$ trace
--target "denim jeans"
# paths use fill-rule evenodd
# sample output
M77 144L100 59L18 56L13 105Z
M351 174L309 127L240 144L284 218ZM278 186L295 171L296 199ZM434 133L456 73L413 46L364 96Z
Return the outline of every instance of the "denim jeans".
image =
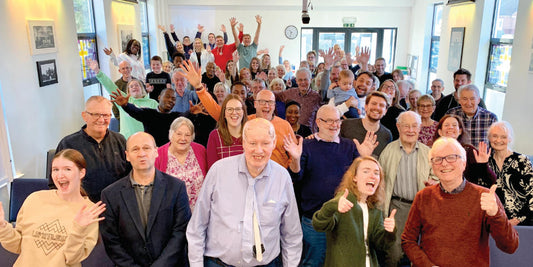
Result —
M318 267L323 266L325 258L326 248L326 234L323 232L319 232L315 231L312 225L311 219L304 216L302 216L303 245L303 258L299 266L312 267Z

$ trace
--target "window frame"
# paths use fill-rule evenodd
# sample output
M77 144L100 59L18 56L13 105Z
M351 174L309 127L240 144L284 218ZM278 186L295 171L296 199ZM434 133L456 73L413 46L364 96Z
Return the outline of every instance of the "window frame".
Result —
M433 53L432 53L434 46L434 42L438 41L439 43L439 53L436 54L437 58L437 69L438 67L439 56L440 50L440 35L435 35L435 25L437 18L436 19L437 9L439 6L444 9L444 4L445 3L441 2L439 3L434 3L433 6L433 13L432 20L431 35L429 51L428 69L427 72L427 82L426 93L428 93L431 87L432 80L430 79L431 75L431 73L437 74L437 70L436 68L434 73L431 70ZM442 20L442 13L441 15L441 22Z

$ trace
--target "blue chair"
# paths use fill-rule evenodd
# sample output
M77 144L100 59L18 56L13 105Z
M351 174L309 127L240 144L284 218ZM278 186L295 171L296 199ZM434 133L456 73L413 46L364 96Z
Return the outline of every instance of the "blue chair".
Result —
M119 132L119 120L118 120L115 118L111 118L110 122L109 127L110 130L115 132Z
M15 222L18 213L23 203L28 196L32 193L36 191L49 189L48 186L48 179L17 178L12 181L11 186L10 201L9 210L9 222Z
M514 266L532 266L533 260L533 253L531 253L531 249L533 246L533 226L515 226L519 236L519 246L514 254L507 254L501 251L496 245L494 240L490 237L490 266L496 267L503 266L501 267Z

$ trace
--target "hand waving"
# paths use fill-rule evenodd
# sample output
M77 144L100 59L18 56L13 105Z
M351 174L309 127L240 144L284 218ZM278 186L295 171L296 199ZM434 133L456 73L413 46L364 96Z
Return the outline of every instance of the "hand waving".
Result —
M113 102L120 106L126 106L130 97L130 93L125 96L117 89L117 91L111 93L110 96Z
M379 143L377 140L377 136L374 132L370 131L366 134L364 141L360 144L357 139L352 139L355 144L360 155L363 156L371 156L374 150L378 145Z
M193 88L197 89L198 88L202 86L201 81L202 79L201 70L197 65L193 64L190 60L185 60L181 65L183 72L177 72L179 76L184 77L187 79Z
M103 50L106 55L108 55L108 56L112 54L113 52L112 48L105 48L105 46Z
M299 159L302 153L303 143L303 138L300 136L296 136L296 142L294 142L290 136L286 135L284 138L284 148L289 154L293 159Z
M93 205L89 208L88 209L86 205L84 205L74 218L74 221L81 226L86 226L92 223L100 221L104 219L104 217L99 217L99 215L103 213L106 209L105 204L100 201Z
M491 149L490 148L487 150L488 145L484 142L479 142L479 149L477 150L474 149L473 153L477 163L487 163L489 159L491 153Z

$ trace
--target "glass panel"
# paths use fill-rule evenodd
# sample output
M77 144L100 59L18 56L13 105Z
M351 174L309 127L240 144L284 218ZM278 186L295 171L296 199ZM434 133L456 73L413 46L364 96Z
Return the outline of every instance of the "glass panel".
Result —
M355 55L355 51L357 46L361 48L365 47L369 47L371 51L371 53L369 61L371 64L375 61L375 56L377 54L372 52L376 51L377 42L377 33L373 32L352 32L351 35L351 51L350 51L352 55Z
M382 57L386 59L387 63L385 70L387 72L392 72L392 71L394 67L395 47L396 33L396 29L385 29L384 32L383 36Z
M97 60L97 55L96 42L95 38L82 38L78 37L78 47L80 59L81 64L82 64L81 68L83 80L83 85L86 86L96 82L96 76L94 72L87 66L87 60L90 59Z
M319 35L319 46L318 46L320 50L326 50L333 47L336 43L337 44L339 45L341 50L344 51L344 47L345 47L344 43L345 33L333 32L320 32Z
M440 42L439 40L435 40L431 42L430 61L429 72L431 73L435 73L437 72L439 51Z
M493 38L507 39L514 39L514 34L516 22L516 17L518 5L519 0L509 0L501 1L503 0L498 0L496 4L495 16L495 20L493 26Z
M92 0L73 0L75 16L76 25L77 33L95 33L95 30L93 18L92 4Z
M148 35L143 34L142 39L142 46L143 60L145 68L146 69L150 69L150 57L149 50L150 52L149 45L149 40Z
M501 87L507 87L507 84L510 67L512 47L512 45L504 44L492 44L491 48L489 60L489 68L487 78L487 82L490 84Z
M148 33L149 29L148 31L147 13L147 8L146 1L140 0L142 1L139 1L140 14L140 18L141 30L143 33Z
M488 88L485 88L485 95L484 100L486 104L487 109L496 114L499 119L503 118L502 117L505 100L505 93Z
M442 3L440 4L435 4L434 9L433 26L432 33L433 31L433 36L439 36L441 35L442 21L442 15L443 5Z
M301 32L301 56L300 60L306 60L306 58L307 52L311 51L313 48L313 29L302 29ZM299 65L299 64L300 63L296 64Z

